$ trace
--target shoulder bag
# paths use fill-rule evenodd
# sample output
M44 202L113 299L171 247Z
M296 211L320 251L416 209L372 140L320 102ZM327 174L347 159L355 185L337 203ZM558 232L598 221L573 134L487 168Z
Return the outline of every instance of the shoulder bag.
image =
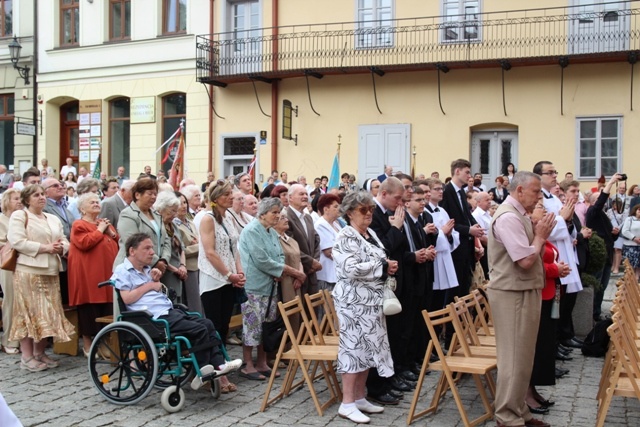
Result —
M283 336L286 329L283 319L278 315L275 321L266 321L262 322L262 343L264 351L268 353L273 352L278 350ZM272 287L266 312L265 317L268 316L276 285L274 280ZM291 338L295 340L295 337Z
M18 251L15 250L8 241L0 249L0 269L14 272L16 268L18 255ZM28 224L28 215L25 211L25 231Z

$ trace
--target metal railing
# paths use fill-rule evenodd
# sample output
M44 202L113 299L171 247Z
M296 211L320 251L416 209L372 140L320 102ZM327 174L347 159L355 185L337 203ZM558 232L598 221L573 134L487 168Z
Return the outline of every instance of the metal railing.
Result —
M634 1L625 2L625 10L609 10L606 3L600 4L600 11L588 11L581 7L566 7L495 12L469 15L425 17L384 21L330 23L263 28L240 32L229 32L197 37L197 77L199 81L231 80L255 75L276 77L306 70L321 72L339 72L376 66L384 69L418 67L427 64L450 63L495 62L505 59L533 59L577 55L600 56L640 49L640 8L632 8Z

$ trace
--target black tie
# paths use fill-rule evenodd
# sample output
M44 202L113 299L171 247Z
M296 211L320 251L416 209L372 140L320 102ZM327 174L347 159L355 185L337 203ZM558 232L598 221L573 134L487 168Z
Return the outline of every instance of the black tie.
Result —
M438 207L437 207L434 209L431 208L431 206L427 206L427 210L431 213L435 212L439 212L440 211Z
M550 194L547 195L547 193L543 191L543 195L545 199L553 199L553 196Z
M461 198L461 206L463 214L467 222L471 225L471 223L469 219L467 214L467 210L464 205L466 202L466 194L463 189L461 189L457 192L460 194Z

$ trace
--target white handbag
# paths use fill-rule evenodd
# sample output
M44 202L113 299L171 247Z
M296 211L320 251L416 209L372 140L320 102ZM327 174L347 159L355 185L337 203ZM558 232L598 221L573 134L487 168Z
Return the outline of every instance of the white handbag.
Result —
M396 286L396 281L395 277L389 276L386 280L384 285L383 294L383 313L387 316L395 315L402 311L402 307L400 302L394 293Z

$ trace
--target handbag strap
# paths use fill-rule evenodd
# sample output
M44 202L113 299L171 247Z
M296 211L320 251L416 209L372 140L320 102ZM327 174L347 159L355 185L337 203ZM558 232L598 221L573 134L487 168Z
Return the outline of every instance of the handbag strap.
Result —
M268 316L269 311L275 288L276 283L275 279L272 284L272 286L270 294L266 312L266 316Z

